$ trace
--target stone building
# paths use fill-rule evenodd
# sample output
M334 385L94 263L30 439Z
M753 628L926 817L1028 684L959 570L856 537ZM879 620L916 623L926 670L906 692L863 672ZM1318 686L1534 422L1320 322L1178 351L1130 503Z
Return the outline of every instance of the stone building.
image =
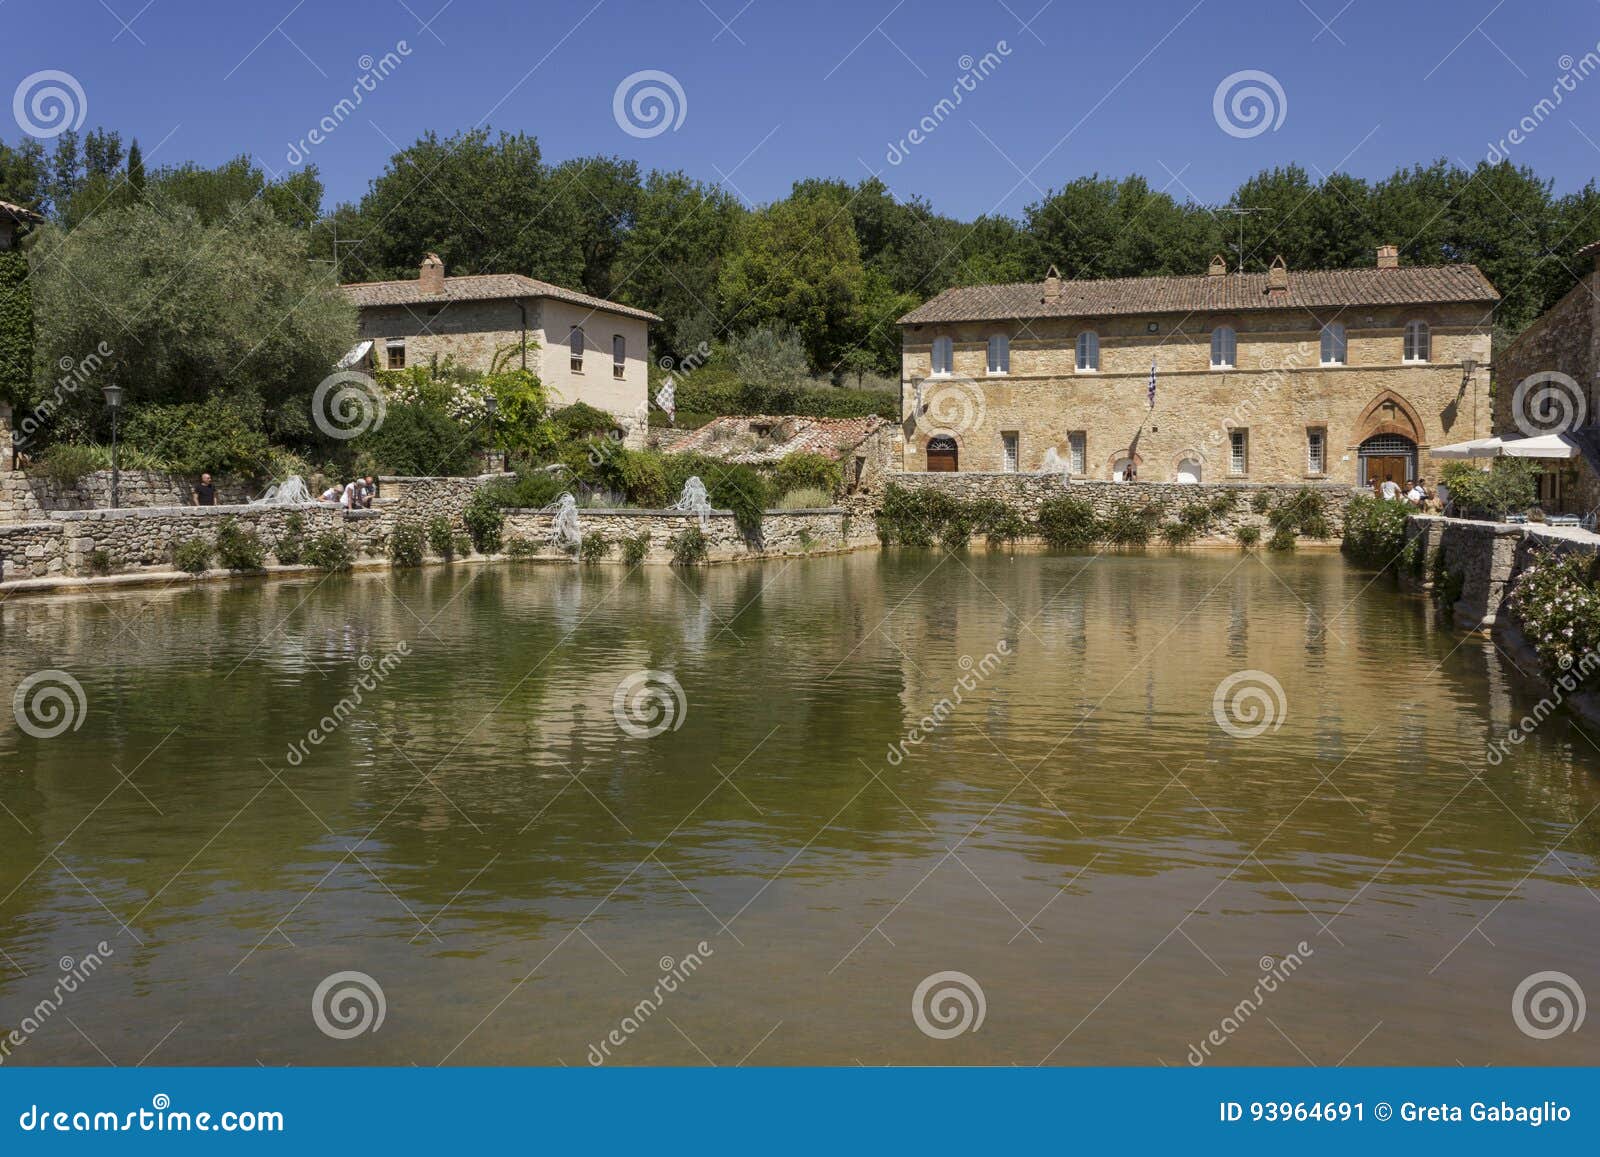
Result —
M597 298L517 274L446 276L442 260L430 252L422 262L417 279L349 284L342 287L359 310L359 343L341 365L389 369L441 364L448 358L464 368L487 372L497 360L536 372L559 405L583 402L616 416L631 445L643 440L648 418L648 325L661 319L648 311Z
M1590 512L1600 508L1600 379L1600 244L1598 240L1577 251L1578 260L1587 264L1574 288L1494 357L1494 420L1492 433L1510 438L1560 429L1567 433L1582 451L1577 459L1548 461L1539 485L1539 503L1548 511Z
M665 453L698 453L732 462L759 465L771 465L794 453L817 454L839 462L845 494L858 499L880 494L885 473L898 469L894 424L879 416L835 418L792 415L719 416L697 429L659 435L658 448Z
M902 318L902 408L906 470L1022 471L1061 470L1081 479L1122 480L1131 466L1139 481L1341 482L1364 485L1390 477L1437 476L1428 448L1485 434L1491 422L1488 386L1492 310L1499 294L1475 266L1405 267L1393 246L1383 246L1372 268L1293 271L1279 257L1265 273L1229 272L1219 256L1205 275L1063 281L1052 268L1044 282L951 288Z

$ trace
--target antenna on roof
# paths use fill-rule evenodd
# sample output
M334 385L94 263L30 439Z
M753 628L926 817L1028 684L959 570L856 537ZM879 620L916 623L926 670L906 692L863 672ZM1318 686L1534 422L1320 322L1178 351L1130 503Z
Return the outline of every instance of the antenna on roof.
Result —
M1245 251L1244 240L1245 218L1251 215L1274 212L1271 208L1258 207L1226 206L1217 211L1236 216L1238 220L1237 265L1237 272L1244 274Z

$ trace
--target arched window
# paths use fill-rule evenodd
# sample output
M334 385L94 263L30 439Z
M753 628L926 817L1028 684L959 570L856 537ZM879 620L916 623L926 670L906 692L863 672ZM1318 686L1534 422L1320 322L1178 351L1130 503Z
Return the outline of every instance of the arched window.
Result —
M926 469L930 472L956 472L959 468L958 446L954 438L947 436L934 436L929 439L926 446Z
M947 336L934 338L932 345L931 358L931 376L948 376L952 373L953 361L953 339Z
M1233 368L1236 363L1236 331L1230 326L1219 326L1213 329L1211 336L1211 368Z
M583 370L584 342L584 334L581 328L577 326L572 326L569 337L570 371L580 374Z
M1342 365L1347 363L1347 337L1344 325L1337 322L1330 322L1323 326L1321 332L1321 363L1325 365Z
M1426 322L1419 320L1413 320L1406 323L1404 334L1404 361L1409 362L1426 362L1430 360L1431 352L1431 340L1430 329Z
M1099 371L1100 365L1099 339L1096 331L1084 331L1078 334L1076 352L1076 369L1081 372Z
M1202 480L1202 464L1198 458L1190 457L1184 457L1177 465L1175 481L1181 484L1199 484Z
M1001 375L1009 373L1009 336L1002 334L990 335L988 340L987 361L987 373L993 375Z

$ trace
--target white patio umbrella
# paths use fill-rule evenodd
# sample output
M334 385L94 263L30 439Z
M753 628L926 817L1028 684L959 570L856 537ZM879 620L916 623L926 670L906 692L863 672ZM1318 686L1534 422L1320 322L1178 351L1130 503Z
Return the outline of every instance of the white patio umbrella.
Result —
M1502 451L1505 455L1520 458L1569 459L1577 457L1582 453L1576 441L1561 432L1510 440L1503 443Z
M1501 455L1505 444L1499 436L1475 439L1433 448L1429 452L1433 457L1447 459L1493 458Z

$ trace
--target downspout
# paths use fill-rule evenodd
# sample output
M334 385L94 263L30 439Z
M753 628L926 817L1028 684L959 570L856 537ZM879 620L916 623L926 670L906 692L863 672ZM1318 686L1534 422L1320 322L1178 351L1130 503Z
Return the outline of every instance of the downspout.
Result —
M521 317L521 367L524 372L527 368L526 359L526 345L528 324L527 319L526 301L518 298L518 306Z

